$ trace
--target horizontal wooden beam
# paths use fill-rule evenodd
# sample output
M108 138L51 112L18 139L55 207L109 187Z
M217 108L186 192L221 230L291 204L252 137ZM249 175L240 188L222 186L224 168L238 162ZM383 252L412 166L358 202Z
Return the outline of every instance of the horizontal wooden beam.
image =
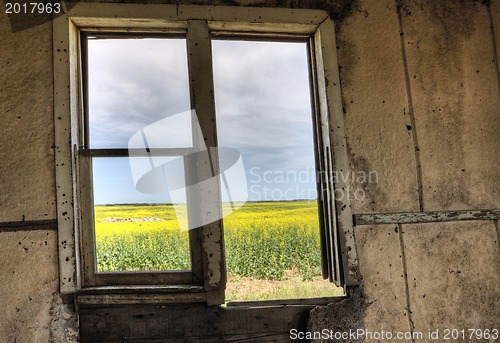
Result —
M404 224L421 223L444 222L456 221L477 220L496 220L500 219L500 210L496 209L489 209L485 210L464 210L442 211L418 212L406 212L384 213L353 214L354 224L357 225L390 224Z
M149 4L145 6L141 4L134 4L67 2L65 13L70 17L73 24L80 27L103 28L111 29L115 28L144 30L153 29L163 31L185 29L187 20L209 20L217 29L221 25L231 25L231 29L243 31L258 31L265 27L267 32L312 33L329 16L326 11L314 9L264 8L240 6L214 6Z
M0 232L8 232L23 231L46 230L57 230L57 223L58 225L57 219L50 219L46 220L40 220L24 221L26 220L18 221L0 222Z
M80 306L123 305L155 304L182 303L190 303L190 304L198 302L204 303L207 299L206 293L158 293L150 294L147 293L143 294L119 294L97 295L79 295L77 298L77 302Z
M114 286L92 287L81 289L78 293L76 299L76 303L82 307L110 306L115 305L128 305L149 304L158 305L162 304L206 302L207 296L202 286L186 285L148 285L144 286L138 285L132 286Z
M347 298L344 296L337 296L335 297L306 298L298 299L289 299L271 300L249 301L232 301L227 303L226 306L229 308L236 307L241 308L264 307L276 306L297 305L303 305L324 306L331 303L339 302Z

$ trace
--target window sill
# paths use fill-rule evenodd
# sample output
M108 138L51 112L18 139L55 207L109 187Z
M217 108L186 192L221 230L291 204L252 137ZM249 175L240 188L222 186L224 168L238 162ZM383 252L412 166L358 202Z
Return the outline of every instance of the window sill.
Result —
M324 306L331 303L339 302L347 298L346 296L337 296L335 297L309 298L299 299L268 300L252 301L231 301L225 304L225 308L254 308L269 307L292 306Z
M83 307L110 305L158 304L193 303L207 301L207 294L202 286L182 285L174 286L124 286L118 287L114 286L96 287L86 288L79 291L76 296L76 302L78 306Z

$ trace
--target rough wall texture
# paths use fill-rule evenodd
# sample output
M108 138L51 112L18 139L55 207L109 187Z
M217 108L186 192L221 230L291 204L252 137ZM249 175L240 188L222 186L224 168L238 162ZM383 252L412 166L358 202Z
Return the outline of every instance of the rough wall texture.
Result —
M0 195L0 221L55 219L55 190L53 156L53 120L52 115L53 93L51 22L20 32L12 33L7 16L2 9L0 16L0 116L1 120L0 131L0 161L0 184L2 188Z
M492 208L498 205L499 184L498 179L498 150L500 146L498 135L500 128L500 95L496 69L495 53L488 7L480 2L466 1L408 1L403 8L404 43L407 54L408 65L421 163L423 206L425 210Z
M499 208L499 182L498 162L500 107L500 80L498 72L498 34L499 2L453 1L400 1L374 2L366 0L358 2L351 16L337 24L338 48L346 125L352 170L377 170L380 181L365 188L367 197L353 203L354 213L493 208ZM360 270L363 277L362 298L354 296L352 302L360 302L365 309L361 316L354 307L335 304L313 310L308 323L312 331L328 328L338 331L362 328L372 331L423 333L426 342L429 329L441 331L439 342L443 341L443 328L492 328L500 322L499 243L498 223L486 221L397 225L376 225L355 227ZM338 320L338 312L348 315L351 321Z
M52 24L48 22L13 34L8 18L2 9L0 16L0 159L0 222L42 220L55 219L55 189L53 143L53 125ZM0 342L72 342L77 338L76 317L70 306L64 303L58 294L57 253L57 235L55 230L4 232L0 231L0 307L2 311L0 318Z
M0 285L0 307L2 311L0 318L0 342L30 343L35 342L74 342L77 337L76 317L70 306L63 303L58 293L57 254L57 241L55 232L34 231L26 232L0 232L0 270L2 275Z
M430 329L442 331L446 328L494 328L500 321L500 258L498 236L493 222L479 222L403 225L404 244L406 252L410 308L415 331L426 331Z
M352 16L337 24L339 63L351 168L356 174L376 172L377 179L373 178L365 183L357 183L355 179L351 179L352 199L357 199L352 203L353 213L403 211L419 210L413 141L408 129L409 121L404 71L402 62L398 20L394 0L359 2Z
M374 331L405 332L410 331L406 308L406 298L403 262L398 225L360 226L356 231L357 246L361 273L363 277L362 281L365 286L360 290L353 294L352 298L337 304L331 304L326 307L319 307L312 311L309 320L309 330L314 331L320 331L325 328L338 332L362 329ZM326 339L315 342L330 342Z
M494 57L496 60L496 65L497 79L500 88L500 70L499 66L500 46L500 1L490 1L490 11L491 33L493 37L493 43L496 48L496 53Z
M500 83L498 64L500 42L500 1L411 0L402 1L399 9L395 0L372 1L246 0L182 1L155 1L156 2L320 8L328 10L337 21L338 48L351 171L377 172L377 180L364 184L352 183L353 190L361 188L366 196L353 202L354 213L457 209L498 208L499 177L498 170ZM311 331L326 328L337 330L361 328L391 331L423 331L447 327L466 328L470 327L487 328L499 322L500 267L498 222L469 222L465 223L361 226L355 229L363 285L349 300L314 310L309 321ZM51 22L13 33L3 10L0 14L0 156L0 222L55 218L53 140ZM54 231L0 233L0 289L2 314L0 318L0 342L71 342L77 339L76 318L73 309L57 294L57 239Z
M410 330L406 308L406 302L403 259L399 235L399 229L397 225L380 225L374 226L359 227L356 231L357 245L360 249L359 257L360 261L360 271L363 276L364 292L370 304L365 314L365 321L367 329L389 331L393 332Z

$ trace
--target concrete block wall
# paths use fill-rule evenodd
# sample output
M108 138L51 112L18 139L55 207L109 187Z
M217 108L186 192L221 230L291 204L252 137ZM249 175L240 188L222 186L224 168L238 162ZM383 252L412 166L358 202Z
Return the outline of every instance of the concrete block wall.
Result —
M377 181L361 184L353 182L351 190L362 189L365 196L352 203L354 214L499 208L499 178L498 163L500 103L500 80L498 64L500 53L500 1L360 0L353 1L239 1L246 5L328 8L336 18L337 40L351 171L377 172ZM52 97L52 28L50 22L14 33L3 10L0 16L0 167L0 295L0 342L77 342L77 317L71 306L58 292ZM354 228L363 284L348 302L314 310L310 317L310 329L345 329L362 327L375 331L423 331L448 328L489 328L500 322L500 249L498 220L441 223L365 225ZM6 223L23 221L44 224L15 229Z

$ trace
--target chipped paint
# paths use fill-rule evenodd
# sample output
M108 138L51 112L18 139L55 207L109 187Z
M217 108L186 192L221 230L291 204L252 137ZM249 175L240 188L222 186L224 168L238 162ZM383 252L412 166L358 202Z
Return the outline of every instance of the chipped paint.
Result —
M203 247L203 251L206 256L207 266L207 271L206 276L208 284L211 288L216 288L219 286L222 279L222 270L221 241L221 233L219 228L215 227L215 231L213 226L218 226L219 223L203 226L203 235L204 237L202 245Z
M417 212L384 213L356 214L354 216L355 225L388 224L399 224L418 223L439 222L477 220L498 220L500 217L500 210L492 209L494 210L472 210L450 211Z

